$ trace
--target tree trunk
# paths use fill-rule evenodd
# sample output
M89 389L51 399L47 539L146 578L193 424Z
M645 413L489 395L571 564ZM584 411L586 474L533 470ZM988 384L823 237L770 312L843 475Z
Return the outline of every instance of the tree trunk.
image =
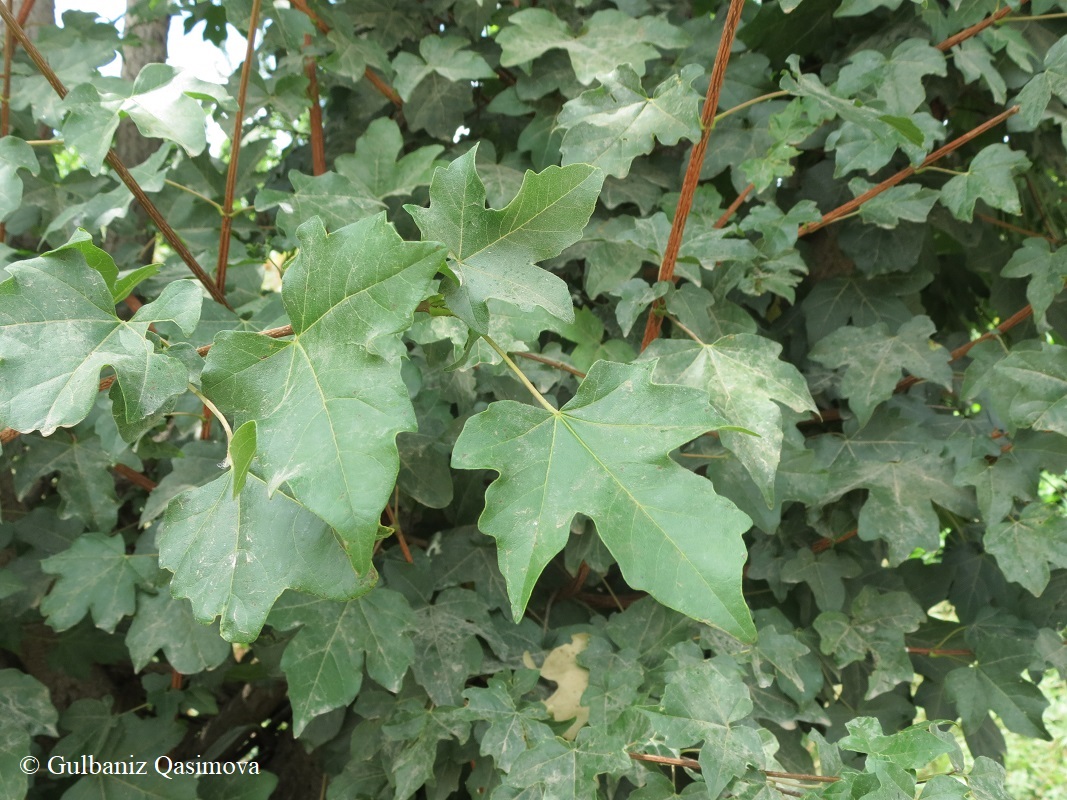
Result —
M167 56L167 36L170 19L163 3L160 11L150 11L145 0L127 0L122 52L123 62L121 76L132 83L145 65L152 63L165 63ZM139 204L133 203L124 221L117 221L109 228L104 247L115 259L120 269L133 268L144 264L151 254L146 252L156 235L149 229L147 216ZM113 148L127 167L132 167L142 162L158 149L162 140L145 138L128 118L121 120Z

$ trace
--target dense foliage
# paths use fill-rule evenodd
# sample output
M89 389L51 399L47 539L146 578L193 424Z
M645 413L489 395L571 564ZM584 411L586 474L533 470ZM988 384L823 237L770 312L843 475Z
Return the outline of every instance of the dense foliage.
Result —
M395 0L270 3L143 3L140 14L173 13L210 41L253 35L254 58L223 88L152 63L131 83L99 72L125 44L113 24L76 11L29 39L7 26L8 97L0 140L0 500L0 797L220 797L662 799L676 797L1005 798L1002 728L1043 739L1046 683L1067 676L1067 517L1059 475L1067 469L1067 256L1062 176L1067 175L1067 2L1044 0L1002 9L997 1L785 0L762 2ZM154 154L135 166L108 149L121 124L159 141ZM185 775L225 763L233 775ZM144 760L147 775L110 774Z

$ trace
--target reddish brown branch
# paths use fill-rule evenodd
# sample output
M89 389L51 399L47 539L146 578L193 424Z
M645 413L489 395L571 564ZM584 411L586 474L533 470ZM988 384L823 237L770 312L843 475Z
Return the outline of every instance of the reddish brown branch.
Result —
M1044 234L1017 226L1013 224L982 213L975 213L975 217L989 224L1026 236L1031 237L1042 238L1052 243L1056 241L1052 236Z
M1015 10L1006 5L990 16L939 43L935 48L945 53L953 47L978 34ZM1020 0L1019 6L1025 5L1028 0Z
M749 183L728 207L714 224L712 228L719 229L724 228L750 194L754 189L754 184Z
M673 281L675 267L687 219L692 206L717 109L731 49L740 20L745 0L731 0L714 64L701 117L702 135L693 147L684 177L681 192L667 243L658 274L658 281ZM662 316L654 308L647 321L641 347L642 351L659 335L662 325Z
M387 504L384 511L390 526L393 528L404 560L409 564L413 564L413 557L399 522L397 514L391 506Z
M203 269L181 239L148 197L113 149L109 149L106 158L107 162L132 194L171 246L215 300L228 308L232 308L211 278ZM0 16L23 48L60 98L65 98L67 89L4 3L0 3Z
M323 124L317 76L317 63L314 57L308 56L305 60L305 73L309 81L308 90L308 95L310 103L310 140L312 155L312 171L315 176L320 176L326 172ZM305 35L304 42L305 46L309 46L312 40L310 35Z
M644 762L675 766L698 770L701 768L699 761L693 758L664 756L652 754L629 752L629 757L634 760ZM767 770L761 770L766 777L773 779L780 779L792 781L802 781L822 783L834 783L840 781L838 777L817 775L806 773L796 773Z
M562 362L545 357L539 354L526 352L514 351L512 355L545 364L559 370L567 372L581 379L586 378L586 373L580 371L569 365Z
M241 147L245 105L257 31L261 0L253 0L249 23L244 63L241 72L236 113L223 202L223 214L220 234L215 283L221 293L225 296L225 282L228 265L230 238L233 220L233 207L240 151Z
M35 0L25 0L20 9L17 19L19 26L24 26L26 23L35 5Z
M856 536L858 533L858 528L855 528L836 538L823 537L812 544L810 548L812 552L819 553L829 549Z
M910 654L933 656L950 656L973 657L974 653L968 649L955 649L935 648L913 647L905 647L906 652Z
M919 171L925 168L1019 112L1020 107L1016 105L976 127L931 153L917 166L910 166L898 172L857 197L826 213L820 221L801 226L797 235L806 236L856 211L865 203Z
M123 464L117 464L112 467L114 472L134 484L150 492L156 488L157 483L144 475Z

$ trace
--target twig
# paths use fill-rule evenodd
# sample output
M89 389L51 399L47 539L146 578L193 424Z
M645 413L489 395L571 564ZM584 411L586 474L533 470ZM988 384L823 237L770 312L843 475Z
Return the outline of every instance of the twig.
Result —
M906 652L910 654L934 656L950 656L973 657L974 651L967 649L953 649L935 648L913 647L905 647Z
M237 172L241 145L245 106L257 31L261 0L253 0L250 16L244 63L241 71L236 113L222 209L222 222L220 234L216 272L216 284L220 292L225 296L225 282L228 265L230 238L233 221L233 201L236 188Z
M914 174L919 170L925 168L1019 112L1020 107L1016 105L979 125L928 155L919 166L910 166L896 173L857 197L826 213L821 220L801 226L798 232L798 236L806 236L832 223L857 210L865 203Z
M681 767L698 770L701 768L698 760L685 757L675 757L633 752L629 752L629 756L632 760ZM805 773L795 773L767 770L760 770L767 777L773 779L781 779L793 781L804 781L822 783L836 783L841 779L833 776L823 776Z
M819 553L850 539L854 537L858 534L858 528L854 528L839 537L833 538L825 537L821 538L812 544L810 548L813 553Z
M698 760L684 757L672 757L641 753L631 752L627 754L633 760L651 763L663 764L671 766L679 766L694 769L701 769Z
M765 101L781 97L788 96L790 92L783 90L777 90L757 97L741 103L715 116L714 121L716 124L722 120L744 109Z
M295 332L291 325L287 325L261 331L258 334L271 338L280 338L291 335ZM214 344L207 344L197 348L197 353L202 356L206 356Z
M394 530L403 558L409 564L413 564L413 558L407 542L399 522L397 514L391 506L386 504L384 511L390 525Z
M569 365L562 362L545 357L539 354L516 351L513 355L535 361L569 373L581 379L586 378L586 373L580 371Z
M156 488L157 483L144 475L123 464L117 464L112 467L114 472L136 485L150 492Z
M975 217L995 226L1023 235L1034 238L1042 238L1052 243L1058 241L1051 236L1017 226L1013 224L982 213L975 213Z
M211 278L202 268L177 234L152 202L113 149L109 149L106 158L107 162L144 209L171 246L216 301L233 310ZM65 98L67 89L41 53L28 37L24 30L4 3L0 3L0 16L29 56L60 98Z
M312 155L312 171L315 176L323 175L326 171L323 124L317 76L317 62L313 56L307 56L305 60L305 73L309 81L308 90L308 95L310 102L309 114L310 132L310 140ZM305 34L304 41L305 47L311 46L312 41L310 34Z
M24 26L28 19L35 5L35 0L24 0L19 12L17 19L19 26Z
M1001 19L1012 13L1013 9L1007 5L990 16L941 42L935 48L945 53L953 47L978 34ZM1019 6L1025 5L1028 0L1020 0Z
M723 229L754 189L754 184L749 183L741 192L713 225L714 229Z
M714 122L731 49L740 20L745 0L730 0L729 6L701 116L702 135L693 147L683 180L682 187L668 240L658 273L658 281L673 281L675 267L687 219L690 212ZM662 316L653 310L647 320L641 347L642 351L659 335L662 325Z

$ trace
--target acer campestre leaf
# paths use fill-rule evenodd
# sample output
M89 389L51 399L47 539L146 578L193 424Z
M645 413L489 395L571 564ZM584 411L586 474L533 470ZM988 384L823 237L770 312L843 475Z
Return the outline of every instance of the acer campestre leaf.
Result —
M640 75L645 74L645 62L658 57L658 49L678 49L688 44L688 38L682 30L672 25L663 17L646 17L636 18L614 9L598 11L592 15L580 33L574 33L567 24L547 9L527 8L510 15L507 25L497 35L496 40L502 49L501 62L502 66L512 66L532 60L550 50L557 48L567 50L575 74L581 84L589 85L597 75L608 73L619 65L628 64Z
M372 588L378 576L372 571L356 574L335 532L288 494L278 490L268 497L267 484L251 473L243 490L235 499L232 494L232 471L207 484L178 496L168 507L158 536L160 565L174 573L170 588L174 597L190 599L195 618L204 624L221 615L220 632L227 641L250 642L257 637L275 601L287 587L338 601L355 598Z
M353 567L360 575L369 575L371 550L377 538L380 513L393 489L399 466L395 436L401 431L416 429L414 412L401 375L399 333L410 325L416 305L430 293L430 281L443 261L436 243L404 243L382 214L344 227L328 236L320 220L314 219L299 228L300 253L286 272L281 293L295 333L292 341L277 341L249 332L225 332L217 336L202 377L203 391L226 412L234 412L240 425L255 419L257 435L256 463L271 495L286 481L296 500L336 529Z
M1067 517L1054 505L1031 502L1017 518L1010 518L989 527L984 538L984 549L995 557L1006 577L1022 585L1035 596L1040 596L1048 584L1050 577L1050 564L1056 567L1067 568Z
M1014 176L1029 169L1031 162L1023 153L1013 150L1006 144L998 143L987 146L972 159L965 174L952 177L941 189L941 201L957 219L968 221L973 218L975 203L980 199L989 205L1011 214L1021 213L1021 205Z
M28 785L28 773L23 767L25 758L31 755L32 736L43 735L55 736L58 715L50 700L48 688L33 677L17 669L0 669L0 715L6 723L0 733L0 797L4 800L17 800L26 796Z
M651 383L654 362L626 366L603 361L594 364L575 397L556 413L510 401L498 401L466 423L453 452L453 466L466 469L495 469L501 474L486 493L486 509L479 520L480 529L497 539L500 568L506 579L514 617L520 618L544 565L565 545L573 516L579 512L593 519L602 540L616 558L629 585L648 591L662 603L748 640L755 632L740 590L740 571L745 555L740 536L750 525L750 519L714 491L710 483L671 462L669 451L725 423L708 405L706 392Z
M751 334L735 334L707 343L686 339L656 340L645 352L645 358L657 359L656 375L659 379L704 390L710 395L712 407L732 423L759 435L729 430L721 431L720 438L725 446L736 453L756 482L766 501L771 503L783 436L780 403L798 412L815 410L815 405L803 378L795 368L780 359L781 347L767 339Z
M688 65L679 75L672 75L658 85L650 98L645 92L638 75L630 65L625 64L608 74L599 76L601 85L566 103L557 117L557 124L566 130L561 147L564 164L587 163L602 168L607 175L626 178L633 160L652 151L656 139L665 145L675 145L683 138L696 142L700 135L699 95L690 84L703 72L698 65Z
M167 662L180 673L189 675L212 669L223 663L232 653L232 646L220 637L218 625L206 626L195 620L189 600L173 598L167 588L153 594L139 593L136 613L132 620L125 639L135 670L141 671L160 650Z
M58 578L42 602L41 609L54 629L60 631L70 628L91 611L95 625L112 633L122 618L134 613L136 587L149 585L157 572L155 558L139 554L127 555L125 542L121 536L107 536L97 533L87 533L77 539L70 548L41 562L41 570Z
M1067 247L1052 251L1047 240L1038 238L1027 238L1022 247L1016 250L1002 272L1005 277L1030 278L1027 288L1027 298L1033 308L1035 318L1041 326L1047 325L1046 313L1056 297L1064 288L1064 282L1067 277Z
M435 166L439 163L435 160L444 148L439 145L424 146L400 157L404 142L398 124L389 118L379 118L370 123L366 131L356 142L354 154L339 156L335 162L335 169L339 174L352 181L367 187L372 195L380 199L390 196L410 194L416 187L429 184Z
M596 203L604 177L601 171L585 164L548 168L539 173L527 172L517 196L503 209L487 209L485 188L475 168L476 146L445 168L437 169L430 186L430 207L406 206L426 240L443 242L448 250L449 266L456 280L447 279L443 292L451 310L478 333L487 334L490 313L486 302L492 298L505 301L527 311L539 307L566 323L573 321L573 308L568 287L562 279L536 266L537 262L559 255L564 249L579 240Z
M414 630L415 618L406 599L397 592L382 588L345 603L336 603L294 594L287 595L272 612L271 624L281 630L300 628L282 655L281 666L289 682L294 716L294 732L298 737L312 719L335 708L346 706L356 697L362 683L365 656L367 673L382 686L394 692L399 690L403 677L416 657L409 633Z
M199 318L201 292L192 281L176 281L167 285L159 299L141 307L129 322L119 319L114 312L114 300L103 275L91 268L91 259L101 256L111 258L78 235L70 243L42 255L7 267L9 278L0 285L0 423L23 432L38 430L47 436L59 427L70 427L86 417L97 394L101 369L109 365L115 370L128 421L138 420L158 410L168 399L185 391L188 370L180 360L158 352L145 337L150 323L172 319L190 334Z
M819 341L811 351L811 358L830 367L846 369L840 385L842 393L849 398L850 406L863 425L869 420L876 406L891 396L897 383L902 377L901 370L906 369L913 375L948 386L951 378L948 351L929 340L936 330L930 318L918 316L901 326L895 335L890 335L887 326L881 323L866 328L842 327Z
M0 220L4 220L20 207L23 191L23 181L18 175L18 169L24 169L35 175L39 172L40 164L34 154L32 147L23 140L12 136L5 136L0 141Z

